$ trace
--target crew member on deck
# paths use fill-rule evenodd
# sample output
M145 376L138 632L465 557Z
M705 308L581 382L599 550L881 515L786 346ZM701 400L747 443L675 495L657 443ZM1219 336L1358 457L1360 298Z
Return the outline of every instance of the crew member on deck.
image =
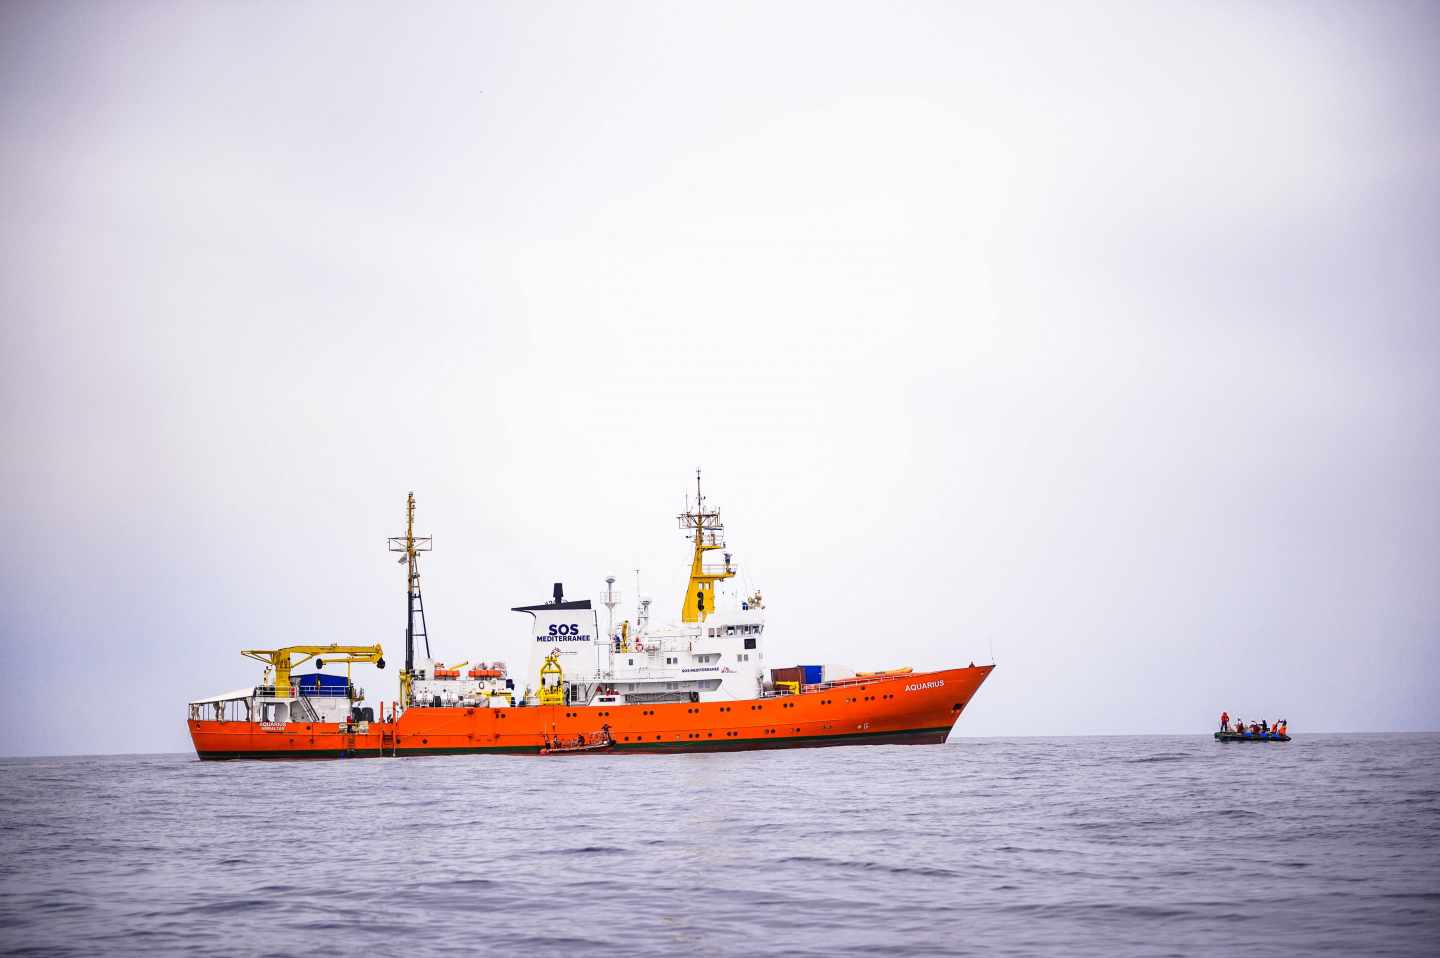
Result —
M1220 717L1220 730L1223 732L1230 732L1228 711L1222 710Z

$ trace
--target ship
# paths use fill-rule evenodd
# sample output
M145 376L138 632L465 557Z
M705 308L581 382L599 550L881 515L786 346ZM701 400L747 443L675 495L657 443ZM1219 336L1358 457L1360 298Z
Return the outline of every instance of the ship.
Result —
M420 559L433 548L433 538L415 535L415 496L407 496L405 534L387 541L406 569L405 654L395 699L371 703L353 675L354 665L386 666L382 645L303 645L241 651L264 666L259 684L188 702L188 728L199 759L332 758L488 753L540 755L727 751L855 745L942 744L991 671L994 663L927 671L905 667L866 672L825 664L766 667L775 659L762 592L719 587L738 575L732 552L727 551L720 511L704 497L697 469L695 497L676 518L691 545L688 582L677 623L651 623L650 600L637 595L635 622L613 623L617 597L610 577L602 601L609 613L602 633L599 612L589 599L568 599L558 582L545 602L515 606L511 611L528 616L530 656L519 683L502 661L445 662L432 658L421 587ZM316 671L299 674L308 662Z

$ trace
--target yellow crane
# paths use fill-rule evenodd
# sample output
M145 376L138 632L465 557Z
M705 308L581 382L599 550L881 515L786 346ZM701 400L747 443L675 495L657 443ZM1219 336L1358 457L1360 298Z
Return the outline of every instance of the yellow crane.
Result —
M292 670L315 658L317 668L323 668L326 661L333 663L374 663L380 669L384 668L383 650L380 645L366 646L349 646L333 644L327 646L313 645L301 645L272 650L242 650L242 655L264 663L274 670L275 695L284 697L289 695L292 687L290 679Z
M540 683L538 694L540 705L564 705L564 695L563 670L559 663L559 651L550 653L544 661L539 673Z

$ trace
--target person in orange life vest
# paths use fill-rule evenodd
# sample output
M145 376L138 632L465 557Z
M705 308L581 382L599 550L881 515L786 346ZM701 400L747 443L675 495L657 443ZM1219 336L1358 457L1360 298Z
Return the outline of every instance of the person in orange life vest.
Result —
M1220 730L1223 732L1229 732L1229 720L1228 711L1222 710L1220 717Z

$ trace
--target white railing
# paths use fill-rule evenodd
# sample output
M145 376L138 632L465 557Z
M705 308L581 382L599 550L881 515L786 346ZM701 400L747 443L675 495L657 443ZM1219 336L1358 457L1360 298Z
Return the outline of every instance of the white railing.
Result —
M333 688L327 687L305 688L292 684L287 695L278 695L275 686L257 686L254 690L254 695L262 697L287 698L296 698L302 695L308 698L325 698L344 697L349 695L349 688Z

